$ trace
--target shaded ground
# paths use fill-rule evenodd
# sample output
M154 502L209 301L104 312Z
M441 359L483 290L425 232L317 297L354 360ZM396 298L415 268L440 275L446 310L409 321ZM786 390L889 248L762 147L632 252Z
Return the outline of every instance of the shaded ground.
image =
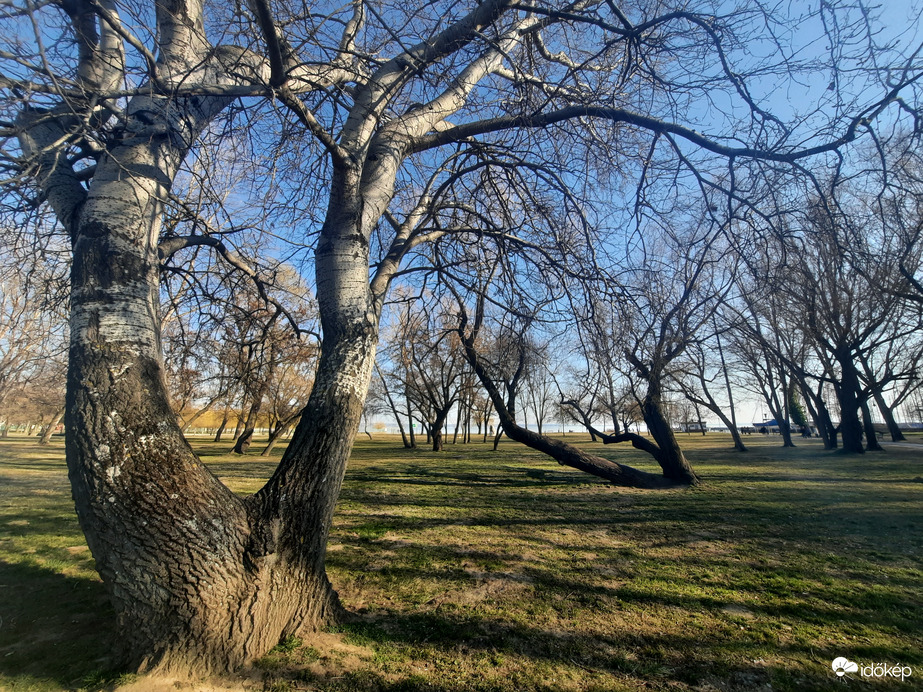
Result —
M743 455L727 450L728 436L692 436L681 439L705 484L694 490L642 491L615 489L509 443L495 454L487 446L451 447L441 454L400 449L393 440L358 443L347 476L328 555L329 572L354 620L310 642L289 641L259 662L252 676L213 684L212 689L413 690L707 690L916 689L923 678L921 554L923 514L923 451L903 446L857 458L828 454L810 440L791 451L778 448L778 439L753 438L753 452ZM0 445L0 690L98 689L111 682L105 598L73 516L60 449L45 450L30 442L11 440ZM239 492L253 492L273 469L271 461L226 456L227 446L197 445L214 470ZM834 676L829 663L840 655L862 664L883 662L914 667L909 681ZM596 452L636 464L642 459L632 450L598 446ZM132 690L155 689L155 681L136 680ZM171 681L156 681L160 689L176 688Z

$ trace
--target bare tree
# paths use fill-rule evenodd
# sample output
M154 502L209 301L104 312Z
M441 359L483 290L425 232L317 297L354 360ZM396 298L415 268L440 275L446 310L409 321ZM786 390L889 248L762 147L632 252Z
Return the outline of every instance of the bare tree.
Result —
M526 373L524 396L525 405L532 413L537 432L541 435L546 421L550 420L554 405L558 397L558 393L553 374L550 369L552 367L551 358L547 347L543 349L538 349L532 365Z
M739 451L747 451L738 428L733 400L733 391L721 342L721 334L716 332L713 336L714 341L710 343L704 340L690 345L676 371L671 373L671 378L683 396L697 406L703 407L716 415L730 432L735 449ZM721 390L727 394L727 406L719 399ZM711 358L716 352L720 358L716 364Z
M0 421L5 435L11 422L11 413L18 408L18 419L23 417L22 400L27 392L32 409L37 405L41 411L59 411L63 403L63 392L60 386L63 347L62 320L44 304L44 285L39 276L25 273L14 267L0 268ZM13 404L17 397L21 400L17 406Z
M268 456L281 437L292 429L300 417L304 404L307 400L313 387L317 359L318 345L304 335L300 338L289 330L285 330L273 337L278 341L274 353L279 362L274 369L274 380L268 387L267 401L270 432L266 447L261 451L260 456Z
M456 333L447 322L450 317L438 302L431 301L412 310L410 302L400 316L400 325L394 334L396 343L392 344L390 349L393 366L389 373L389 379L401 381L401 385L408 399L414 403L415 408L426 416L426 426L430 434L433 451L442 451L444 444L443 435L450 413L458 403L465 384L466 364L459 347Z
M391 388L388 381L391 375L385 375L380 368L376 364L376 373L379 379L380 387L374 390L370 388L369 395L371 396L376 392L387 406L395 419L401 436L404 448L409 449L413 447L405 429L403 421L403 412L399 410L391 392ZM412 421L408 421L412 425Z
M899 56L868 51L858 37L871 34L872 16L823 3L819 11L836 32L829 56L836 78L829 94L831 119L821 109L790 124L768 110L780 76L808 68L777 42L784 26L803 19L768 13L761 4L717 15L712 6L594 3L515 5L504 0L464 4L428 3L379 9L364 2L303 7L258 0L233 8L187 0L169 3L76 2L40 3L6 3L3 60L4 164L11 174L10 196L52 208L73 249L67 455L78 516L117 614L121 643L134 667L162 671L225 671L264 653L285 635L312 631L340 610L323 567L326 538L374 364L380 316L390 283L406 268L426 260L422 248L438 236L466 242L465 233L429 223L430 196L448 178L469 178L470 166L528 169L556 159L565 187L580 172L594 175L623 160L614 176L642 178L636 197L645 214L668 213L669 181L693 171L703 186L724 179L730 196L745 194L748 177L844 146L865 133L888 108L912 110L918 67ZM215 160L228 130L246 129L255 152L270 140L291 174L302 174L283 194L299 201L297 220L268 197L259 201L299 230L298 243L311 253L323 338L315 384L293 438L272 478L252 497L235 496L196 458L177 427L164 384L159 303L161 265L182 248L207 247L231 272L258 274L230 249L228 238L190 220L186 235L161 235L165 205L191 159ZM869 69L884 82L872 101L866 81L851 97L850 76ZM745 39L763 35L779 56L748 57ZM721 117L708 123L718 102L730 103ZM280 124L268 99L284 106ZM254 185L265 190L273 165ZM534 242L553 247L556 237L547 236ZM450 165L468 156L468 170ZM726 176L704 175L722 165ZM245 128L240 114L255 117Z
M489 362L485 362L481 354L484 349L478 343L484 321L484 301L482 295L476 302L474 318L470 319L464 304L459 294L459 325L458 330L467 360L471 365L491 399L503 430L510 439L542 452L555 459L559 463L585 472L621 486L648 488L666 487L672 484L672 479L662 477L588 453L566 443L531 431L517 424L514 413L508 406L508 400L498 384L493 378ZM637 446L647 451L644 443L651 444L640 437Z

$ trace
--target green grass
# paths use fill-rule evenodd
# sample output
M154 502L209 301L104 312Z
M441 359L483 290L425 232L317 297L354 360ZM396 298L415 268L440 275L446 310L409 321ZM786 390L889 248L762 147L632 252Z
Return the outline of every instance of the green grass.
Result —
M727 450L728 436L683 435L680 440L705 483L699 488L663 491L619 490L508 442L495 454L487 445L449 446L444 454L404 450L392 439L356 443L329 545L328 571L352 617L333 631L305 641L289 639L257 662L252 689L486 692L512 690L764 690L917 689L923 676L923 573L923 482L923 448L891 447L888 452L855 458L826 453L812 440L783 451L777 438L751 437L749 454ZM42 449L31 441L0 439L0 690L100 689L120 683L107 655L111 614L73 514L60 445ZM253 492L272 471L273 460L227 456L228 445L194 444L215 472L238 492ZM835 678L829 663L840 655L862 664L883 662L914 667L910 681ZM643 456L630 448L591 446L600 454L650 468Z

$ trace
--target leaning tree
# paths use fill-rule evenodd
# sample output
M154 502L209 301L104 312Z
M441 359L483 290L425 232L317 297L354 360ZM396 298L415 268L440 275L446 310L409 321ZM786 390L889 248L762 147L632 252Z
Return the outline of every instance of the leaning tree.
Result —
M794 17L754 4L592 1L514 3L509 0L411 3L294 3L251 0L245 6L137 0L11 0L4 4L0 79L6 210L46 204L72 248L66 457L78 516L117 614L119 638L129 663L141 671L216 671L242 666L290 634L310 632L336 615L339 606L324 569L325 542L373 368L381 311L390 284L410 263L427 261L422 246L453 231L428 223L430 193L448 177L465 177L473 171L445 165L454 157L480 151L473 168L555 166L582 203L613 203L613 190L630 190L636 214L675 213L672 190L692 184L742 200L760 172L835 150L915 106L919 64L890 47L876 48L872 13L820 2L817 12ZM191 247L205 247L221 257L227 270L247 271L224 237L192 218L181 233L164 237L162 219L174 185L195 160L234 160L236 154L267 165L237 197L257 194L274 216L264 233L294 232L313 269L323 339L315 384L288 449L265 487L247 498L235 496L199 461L178 429L165 388L160 341L161 267ZM828 52L790 50L807 32L827 29ZM772 102L801 83L822 101L792 106ZM243 145L206 158L233 134ZM327 197L317 216L307 194ZM518 238L541 246L548 238Z

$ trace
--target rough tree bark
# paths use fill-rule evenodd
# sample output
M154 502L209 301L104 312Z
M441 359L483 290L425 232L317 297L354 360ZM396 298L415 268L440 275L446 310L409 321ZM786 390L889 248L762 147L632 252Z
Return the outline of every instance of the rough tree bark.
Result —
M444 445L443 439L444 433L444 428L450 412L450 408L439 409L434 412L434 418L430 426L432 433L431 437L432 441L432 450L436 452L443 451Z
M648 381L648 390L641 403L642 415L649 432L656 443L658 453L654 455L663 470L664 475L677 483L693 485L698 482L698 478L686 459L671 427L663 414L662 397L659 384L655 381Z
M840 432L842 439L842 453L860 454L865 452L862 440L863 434L863 425L859 418L860 402L858 396L860 388L860 382L857 370L853 360L852 349L847 346L838 346L832 353L841 367L841 379L834 384L840 406Z
M174 142L195 140L195 132L184 132L182 138L148 136L120 144L101 162L74 229L70 362L68 377L67 459L78 516L118 616L119 639L129 663L139 670L187 671L241 666L270 647L295 620L295 612L310 603L300 622L321 622L336 604L322 570L286 555L270 560L268 546L279 531L279 518L268 506L240 500L215 478L194 455L183 438L168 404L160 346L158 234L161 202L185 152ZM186 118L200 128L209 118L189 103ZM145 113L163 113L160 103L150 98Z
M354 226L325 228L318 254L318 295L325 306L330 337L324 341L320 382L307 408L311 420L263 493L244 500L233 494L197 459L184 439L169 406L161 351L159 238L163 205L179 167L204 128L236 97L223 91L233 77L263 84L264 62L235 47L212 48L205 38L202 5L193 0L157 5L160 82L130 96L120 112L120 125L101 152L88 189L58 149L68 130L80 123L81 98L70 98L57 112L23 107L17 118L18 139L31 173L72 241L70 341L67 383L66 457L78 518L116 612L119 645L125 663L137 670L181 674L223 671L244 666L276 644L283 635L317 628L336 614L339 605L324 572L323 555L333 504L358 421L375 351L375 321L355 319L350 301L362 303L362 315L368 314L367 253L358 252ZM118 19L111 12L99 21L88 4L74 7L81 61L78 72L87 94L116 90L123 79ZM331 287L329 257L347 253L361 269L364 288L357 297ZM202 85L205 95L176 96L169 79ZM347 327L332 327L342 317Z

